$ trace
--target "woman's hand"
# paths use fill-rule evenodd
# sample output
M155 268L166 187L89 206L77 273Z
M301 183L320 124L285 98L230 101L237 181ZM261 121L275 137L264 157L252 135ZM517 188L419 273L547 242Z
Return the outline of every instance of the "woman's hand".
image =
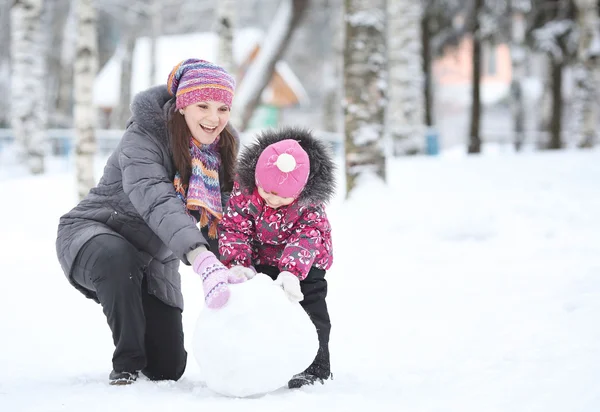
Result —
M231 274L229 270L220 262L212 252L208 251L203 251L196 256L192 264L195 272L201 276L206 306L212 309L217 309L223 307L229 299L230 295L230 291L228 285Z

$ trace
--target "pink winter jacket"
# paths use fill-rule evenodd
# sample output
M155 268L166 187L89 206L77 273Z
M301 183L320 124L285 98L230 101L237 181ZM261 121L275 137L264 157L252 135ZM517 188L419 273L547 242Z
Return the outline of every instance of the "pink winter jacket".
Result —
M331 228L322 204L300 207L296 201L290 205L274 209L266 205L256 189L251 193L243 193L236 181L220 225L219 248L222 262L228 267L239 265L247 267L254 265L266 265L278 267L280 271L289 271L301 280L305 279L312 266L325 270L330 268L333 260L331 234Z

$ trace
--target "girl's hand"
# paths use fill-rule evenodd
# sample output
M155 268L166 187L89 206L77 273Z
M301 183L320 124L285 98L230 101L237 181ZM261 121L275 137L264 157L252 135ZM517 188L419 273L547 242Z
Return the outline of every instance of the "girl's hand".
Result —
M233 267L229 269L228 283L233 284L242 283L253 278L257 274L253 267L246 267L239 265Z
M289 300L293 302L298 302L303 301L304 297L301 291L300 285L300 281L298 277L287 271L282 271L278 276L274 283L276 285L281 286Z

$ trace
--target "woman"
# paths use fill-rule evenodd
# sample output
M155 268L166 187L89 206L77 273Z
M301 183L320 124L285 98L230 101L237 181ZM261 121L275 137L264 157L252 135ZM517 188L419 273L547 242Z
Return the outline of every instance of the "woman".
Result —
M202 60L188 59L173 68L166 85L154 87L138 94L131 105L132 116L121 141L108 160L101 180L78 205L60 219L56 244L59 261L70 283L86 296L101 304L113 336L115 347L109 384L129 384L135 381L140 370L151 380L178 380L185 370L187 354L184 348L182 321L183 299L178 268L181 260L202 276L205 301L208 307L216 309L224 305L229 297L228 284L245 280L232 276L209 249L218 251L217 228L228 193L232 188L234 164L239 142L228 123L235 84L233 77L221 67Z

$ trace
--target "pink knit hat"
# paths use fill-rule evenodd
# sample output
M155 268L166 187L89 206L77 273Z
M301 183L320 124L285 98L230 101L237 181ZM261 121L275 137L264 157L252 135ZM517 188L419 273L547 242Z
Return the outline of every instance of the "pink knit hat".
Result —
M231 107L235 86L235 79L222 67L204 60L196 59L188 59L182 61L173 68L168 78L167 87L170 94L176 96L176 109L180 109L192 104L202 101L216 101L224 103Z
M262 188L265 192L269 192L281 197L288 198L297 198L304 188L307 182L310 171L310 163L308 155L296 140L286 139L270 145L265 148L258 159L255 172L256 185Z

